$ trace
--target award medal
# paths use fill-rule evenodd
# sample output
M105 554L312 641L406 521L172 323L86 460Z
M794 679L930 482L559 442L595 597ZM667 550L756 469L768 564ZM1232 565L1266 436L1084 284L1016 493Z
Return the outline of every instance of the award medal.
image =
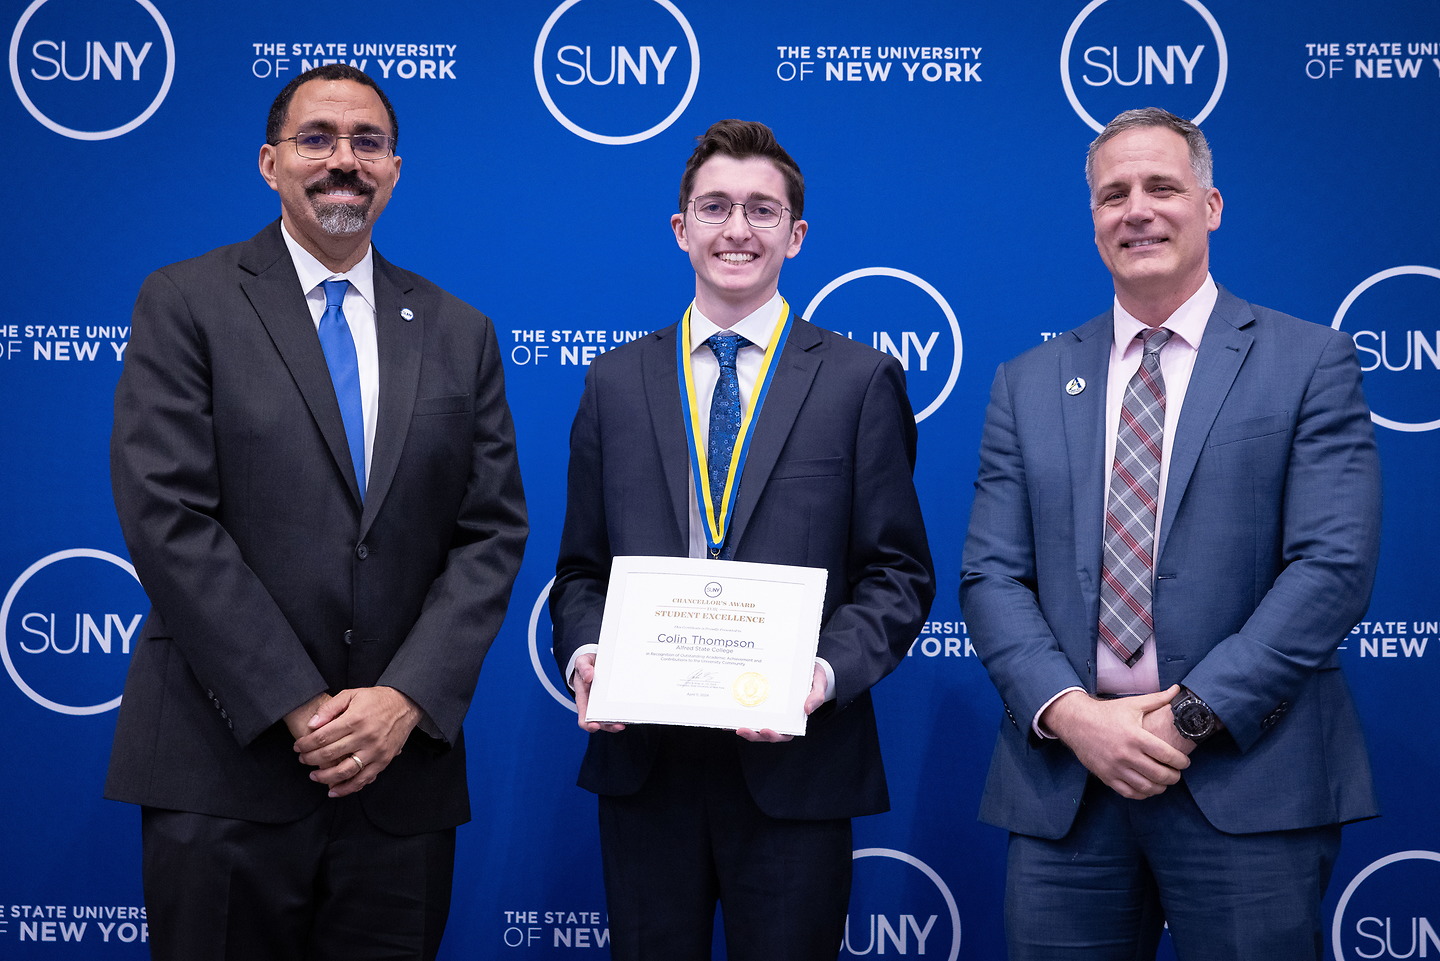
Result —
M793 322L788 303L782 297L782 307L777 332L766 349L755 387L745 408L729 466L721 504L713 504L708 479L707 450L697 440L702 436L690 357L690 307L683 315L677 340L677 359L680 381L683 386L682 400L685 406L684 417L696 497L704 523L708 551L711 558L718 558L725 541L754 427L777 368L775 361L783 349Z

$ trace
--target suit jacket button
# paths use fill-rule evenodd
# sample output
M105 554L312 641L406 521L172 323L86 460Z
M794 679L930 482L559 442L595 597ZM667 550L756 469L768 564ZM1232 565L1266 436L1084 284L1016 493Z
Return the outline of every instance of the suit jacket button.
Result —
M344 631L343 637L343 641L347 646L352 644L352 637L353 631L349 629Z
M362 543L356 547L356 555L358 559L363 560L367 559L369 555L368 545Z

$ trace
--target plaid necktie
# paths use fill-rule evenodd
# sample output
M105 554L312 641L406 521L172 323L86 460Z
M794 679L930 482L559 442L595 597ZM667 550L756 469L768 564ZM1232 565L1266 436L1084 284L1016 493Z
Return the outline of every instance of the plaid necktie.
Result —
M1100 596L1099 635L1128 667L1139 659L1144 644L1154 636L1151 606L1155 536L1165 409L1165 390L1158 354L1173 332L1158 327L1143 332L1143 360L1127 386L1117 436L1105 523L1103 575Z

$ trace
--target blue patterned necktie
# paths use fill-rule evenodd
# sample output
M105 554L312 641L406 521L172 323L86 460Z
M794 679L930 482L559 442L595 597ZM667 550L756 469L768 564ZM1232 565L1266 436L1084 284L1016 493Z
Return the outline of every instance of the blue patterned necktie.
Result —
M1127 666L1133 666L1153 636L1152 598L1153 556L1160 477L1165 407L1165 390L1158 354L1173 332L1158 328L1142 332L1144 359L1127 386L1117 433L1105 528L1099 628L1101 638Z
M736 334L725 332L713 335L705 341L714 354L719 366L719 375L713 392L709 423L707 463L712 504L718 517L724 497L727 477L741 422L741 404L736 363L738 350L752 342ZM727 550L723 556L730 556Z
M344 425L360 496L363 501L366 485L364 423L356 348L342 305L349 283L345 280L328 280L323 283L327 303L318 328L320 342L331 376Z

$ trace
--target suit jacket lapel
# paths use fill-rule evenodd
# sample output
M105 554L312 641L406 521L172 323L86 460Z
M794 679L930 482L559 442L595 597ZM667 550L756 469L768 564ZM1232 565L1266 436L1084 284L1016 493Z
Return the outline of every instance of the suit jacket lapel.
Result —
M1054 389L1066 391L1062 402L1064 437L1072 491L1072 519L1077 555L1075 561L1088 595L1098 601L1102 556L1105 488L1110 474L1104 462L1106 445L1105 424L1109 359L1113 337L1113 315L1107 312L1064 336ZM1070 386L1076 377L1084 381L1082 388L1075 394Z
M1254 322L1254 316L1247 303L1220 287L1216 305L1207 323L1186 392L1172 447L1166 485L1165 501L1156 548L1156 558L1161 557L1173 522L1211 428L1255 338L1243 328Z
M395 476L417 398L426 325L434 321L439 308L434 296L418 299L408 274L388 263L376 250L373 264L376 301L376 329L379 364L379 405L361 531L362 537L376 515ZM408 309L409 317L401 313Z
M821 364L821 358L809 352L822 341L819 329L797 317L783 351L777 360L779 364L757 421L753 426L754 434L751 440L727 540L733 554L742 542L745 530L779 457Z
M652 334L642 361L646 405L675 524L676 549L681 556L687 552L689 540L689 510L694 494L690 479L690 467L677 362L676 341L681 333L677 324Z
M329 371L299 280L276 221L251 240L239 260L240 267L250 274L240 284L293 378L355 500L359 502L359 493L353 477L349 447Z

